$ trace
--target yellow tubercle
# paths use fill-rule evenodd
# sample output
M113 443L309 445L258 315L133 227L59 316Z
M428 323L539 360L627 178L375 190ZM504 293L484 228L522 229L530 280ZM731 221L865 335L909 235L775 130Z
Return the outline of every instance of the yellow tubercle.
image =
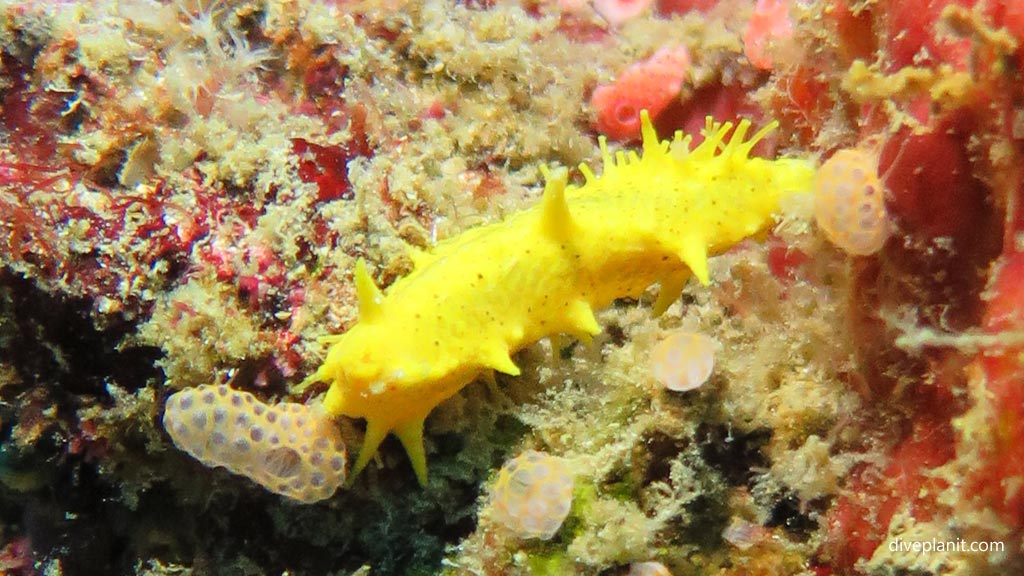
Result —
M769 227L783 197L812 189L813 164L801 159L770 160L749 156L753 146L776 126L773 122L747 139L750 122L716 124L709 117L703 142L691 150L691 139L678 131L671 141L660 141L645 111L641 114L642 154L611 154L601 138L602 173L599 177L586 165L579 166L586 182L580 187L568 183L566 171L541 168L546 181L542 202L499 223L477 228L442 242L429 251L413 251L414 270L381 293L360 259L355 277L359 301L360 322L332 343L323 366L309 379L331 383L324 405L330 413L367 419L367 434L351 476L364 469L388 433L395 433L404 445L420 484L428 479L422 424L432 409L478 377L497 371L518 376L512 353L542 337L567 334L584 339L601 331L593 311L622 296L638 296L655 281L662 287L653 311L660 315L676 301L691 273L704 285L710 281L706 259Z

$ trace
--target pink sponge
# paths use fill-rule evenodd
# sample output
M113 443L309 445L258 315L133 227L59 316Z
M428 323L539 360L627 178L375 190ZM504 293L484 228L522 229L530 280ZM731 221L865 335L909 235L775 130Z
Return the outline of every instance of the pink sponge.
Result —
M589 103L597 111L596 130L612 139L625 141L638 138L640 134L639 112L645 108L652 118L656 118L679 94L691 63L689 52L684 46L662 48L646 60L635 64L624 71L614 83L597 86Z
M789 4L784 0L757 0L755 7L744 33L744 51L748 59L755 67L766 70L772 68L771 46L778 41L790 38L793 34L793 26L789 16Z
M246 476L271 491L306 503L315 502L328 497L345 481L346 450L337 429L327 416L314 408L297 403L265 404L251 394L220 385L184 389L170 396L167 400L163 422L175 445L210 467L222 466L234 473Z

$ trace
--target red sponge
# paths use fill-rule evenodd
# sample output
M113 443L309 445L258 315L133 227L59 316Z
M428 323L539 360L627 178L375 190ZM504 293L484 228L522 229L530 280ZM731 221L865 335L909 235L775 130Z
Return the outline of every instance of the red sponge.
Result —
M611 139L625 141L640 137L640 111L646 109L653 120L678 96L691 62L688 50L681 46L662 48L646 60L633 65L622 73L614 83L597 86L591 98L590 104L597 112L596 129Z

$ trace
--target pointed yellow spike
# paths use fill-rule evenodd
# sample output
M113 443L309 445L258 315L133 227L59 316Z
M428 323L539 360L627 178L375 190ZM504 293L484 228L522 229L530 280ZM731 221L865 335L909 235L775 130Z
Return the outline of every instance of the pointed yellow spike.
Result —
M723 140L732 128L733 124L730 121L723 124L716 123L709 115L706 119L706 125L702 132L704 139L693 151L697 159L709 159L717 155Z
M558 364L561 359L561 350L568 344L565 336L559 333L554 333L549 336L549 340L551 347L552 364Z
M507 350L499 346L495 346L483 353L484 357L482 363L486 366L499 372L512 376L519 376L521 372L517 365L512 360Z
M317 383L321 381L321 377L318 372L314 372L301 381L301 382L293 388L298 394L304 391L311 385Z
M395 433L398 437L406 451L420 486L425 486L427 481L427 468L425 451L423 441L423 436L424 418L419 418L396 429Z
M573 333L580 339L586 342L590 341L591 337L601 332L601 328L595 317L591 306L583 300L576 300L569 303L567 307L565 320Z
M666 152L671 158L678 162L684 161L690 156L691 152L692 136L682 133L682 131L676 131L675 135L672 141L668 146Z
M585 163L580 163L578 168L583 175L587 184L594 183L597 179L594 173L589 166Z
M389 427L374 420L367 420L367 427L362 446L355 464L349 477L350 484L358 474L364 469L371 459L376 453L381 443L390 431Z
M709 140L718 130L719 124L715 122L712 116L708 115L705 118L705 127L702 129L701 134L705 140Z
M366 263L364 259L360 258L356 263L355 272L355 280L359 309L359 320L363 322L373 322L380 318L380 304L383 300L383 296L371 277L368 272Z
M344 393L340 385L332 383L323 401L323 406L326 411L331 414L342 414L344 409Z
M749 154L754 146L769 134L778 128L780 122L773 120L759 130L746 142L741 145L738 152L745 157Z
M709 284L709 276L707 256L707 248L704 242L696 235L691 235L684 240L680 248L678 255L683 262L687 265L700 282L704 285Z
M725 147L725 151L731 153L739 149L742 145L751 124L749 119L744 118L737 125Z
M324 363L314 372L308 375L297 387L297 391L303 391L309 386L315 383L322 382L330 384L332 381L333 375L329 375ZM330 389L328 391L330 394Z
M541 166L541 172L546 181L544 193L541 203L541 224L543 232L550 237L562 240L568 238L572 225L572 219L565 196L568 176L566 169L558 169L553 173L545 166Z
M602 170L603 175L607 176L609 172L615 165L614 160L608 148L606 136L601 135L598 138L599 147L601 152L602 162L603 163Z
M645 109L640 112L642 142L642 148L645 157L663 150L661 141L660 141L650 118L648 111Z
M664 313L671 305L677 301L691 274L687 269L668 277L661 281L660 290L652 311L653 317L658 317Z

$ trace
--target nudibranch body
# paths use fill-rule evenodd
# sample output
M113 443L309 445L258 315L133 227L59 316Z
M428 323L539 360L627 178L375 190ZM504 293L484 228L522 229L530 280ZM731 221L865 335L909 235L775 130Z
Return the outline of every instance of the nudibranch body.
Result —
M771 226L784 196L810 190L815 171L810 161L792 158L772 160L749 156L753 146L775 127L774 122L747 139L750 122L714 124L709 118L704 141L691 150L691 137L677 133L671 142L659 140L646 113L642 118L643 154L617 152L613 158L602 140L603 172L598 178L585 164L579 167L585 178L583 186L568 185L565 170L552 175L545 169L546 185L541 203L506 220L466 231L425 251L413 250L414 270L381 293L361 260L355 269L360 321L345 333L326 339L332 344L321 367L309 379L331 384L324 402L328 412L367 420L366 436L351 476L363 469L388 433L395 433L405 447L420 483L426 482L427 468L422 436L424 420L435 407L481 375L520 373L510 355L543 337L567 334L584 340L601 331L593 312L619 297L639 297L652 283L660 282L660 293L653 310L658 315L676 300L691 274L708 284L708 258Z

